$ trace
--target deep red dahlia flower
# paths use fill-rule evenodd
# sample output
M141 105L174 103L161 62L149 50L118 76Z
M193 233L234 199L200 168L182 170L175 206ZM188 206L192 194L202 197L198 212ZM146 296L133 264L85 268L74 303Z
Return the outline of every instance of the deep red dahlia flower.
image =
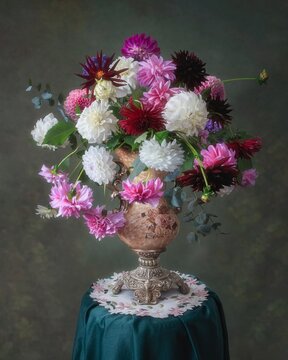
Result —
M156 108L145 104L140 107L136 106L131 98L126 106L122 106L120 113L123 119L119 121L119 125L127 134L132 135L140 135L146 131L150 129L157 131L164 130L164 121L161 112L161 108Z
M114 58L114 54L110 57L103 55L101 50L101 53L97 53L96 57L91 57L87 56L85 64L81 63L83 70L83 74L78 74L76 75L86 80L82 85L82 88L88 89L94 85L95 85L97 81L101 79L111 81L113 85L117 87L122 86L126 84L125 80L121 79L119 75L128 69L115 70L116 67L119 61L117 61L111 66Z
M229 148L234 150L235 152L235 156L238 158L251 159L253 155L257 152L261 150L262 146L262 139L258 137L257 138L243 139L239 139L231 141L226 144Z

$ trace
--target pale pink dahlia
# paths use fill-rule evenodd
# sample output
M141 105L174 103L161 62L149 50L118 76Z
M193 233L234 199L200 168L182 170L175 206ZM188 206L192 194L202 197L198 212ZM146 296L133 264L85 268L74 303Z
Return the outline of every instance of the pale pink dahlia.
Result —
M164 185L160 178L152 179L145 183L141 182L135 183L131 183L129 179L122 182L123 189L120 193L122 199L127 201L130 203L134 202L138 202L146 204L149 204L155 208L158 204L160 199L164 193L162 190Z
M37 173L41 176L49 183L55 184L58 181L64 180L68 181L68 176L67 174L63 172L58 170L58 171L55 170L55 166L49 167L43 164L39 173Z
M201 154L203 158L202 162L205 169L206 168L213 168L218 167L218 166L235 168L237 163L235 156L235 151L232 150L228 148L228 146L224 143L218 143L215 145L209 145L207 149L205 149L201 150ZM198 165L198 161L196 159L193 163L197 166Z
M84 214L83 217L87 226L88 226L90 234L95 235L96 239L100 240L107 236L111 236L117 233L119 229L123 227L125 223L124 213L120 211L116 212L109 211L107 212L104 208L104 206L98 207L92 209Z
M174 72L177 66L172 61L168 60L163 60L162 56L158 57L156 55L152 55L151 57L139 63L139 70L137 76L139 82L141 86L152 86L154 82L159 82L160 80L167 81L171 81L175 80L175 76Z
M145 59L154 54L156 55L160 55L160 49L156 40L155 40L143 33L141 34L137 34L125 39L123 46L121 50L123 56L127 57L131 57L138 61Z
M165 106L170 97L177 93L181 91L181 88L170 88L171 81L165 81L161 79L161 80L155 83L149 90L149 91L143 93L143 97L141 100L144 104L153 106L154 107L159 107L163 109L164 109Z
M95 99L91 98L87 96L87 91L84 89L77 89L70 91L64 103L64 108L65 112L72 120L76 121L79 117L75 114L78 106L81 111L90 105Z
M214 76L207 76L205 81L201 83L199 87L193 89L196 94L201 94L202 92L203 91L207 89L211 89L211 93L210 94L212 99L216 99L217 98L221 100L225 100L225 90L223 82L218 78Z
M69 183L65 180L57 182L52 188L50 195L50 203L51 207L58 210L58 216L66 217L67 218L73 216L79 219L81 211L89 210L92 206L93 198L93 192L89 187L85 185L81 186L81 184L79 181L76 185Z
M250 186L254 186L256 182L256 178L258 177L258 173L257 173L256 169L252 168L251 169L245 170L243 171L242 176L241 185L245 187Z

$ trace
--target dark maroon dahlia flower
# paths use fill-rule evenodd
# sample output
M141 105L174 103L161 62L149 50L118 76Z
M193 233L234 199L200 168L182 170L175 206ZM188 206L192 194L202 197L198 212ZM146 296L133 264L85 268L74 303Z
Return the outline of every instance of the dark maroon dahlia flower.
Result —
M236 184L237 180L238 171L235 167L229 166L219 166L215 167L207 168L206 167L205 172L209 186L210 185L212 192L217 192L225 186L231 186ZM188 170L183 173L183 175L179 176L176 181L178 185L182 187L191 186L194 191L203 191L205 187L205 183L201 172L199 167L189 170Z
M119 75L128 69L124 69L116 70L115 69L119 61L117 61L111 66L114 58L114 54L110 57L103 55L101 50L101 53L97 53L96 57L91 57L87 56L85 65L81 63L83 70L82 74L76 74L86 81L82 84L82 88L88 89L92 87L101 79L111 81L113 85L117 87L125 85L127 83L122 79L121 79Z
M207 104L208 118L212 120L213 122L222 127L230 123L232 119L231 113L232 109L230 105L227 101L227 99L223 100L219 98L213 98L209 97L206 101Z
M205 81L207 75L205 67L206 64L199 59L194 53L190 53L186 50L182 50L178 52L175 52L172 56L173 61L176 66L175 74L176 78L176 81L182 84L185 84L188 90L192 90L197 87L203 82Z

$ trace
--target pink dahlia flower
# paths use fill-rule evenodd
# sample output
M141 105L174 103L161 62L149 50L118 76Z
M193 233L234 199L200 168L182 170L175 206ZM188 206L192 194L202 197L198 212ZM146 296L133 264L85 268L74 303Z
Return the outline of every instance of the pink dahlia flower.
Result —
M207 76L205 81L201 83L199 87L195 88L194 91L197 95L203 93L201 92L207 89L211 89L211 95L212 99L220 98L218 99L223 100L225 99L225 90L223 82L218 78L214 76Z
M163 187L163 183L160 178L152 179L145 183L139 181L136 185L128 180L122 182L123 189L120 193L122 199L127 201L130 203L134 202L138 202L146 204L149 204L154 207L158 205L160 198L163 196L164 192L162 191Z
M41 176L49 183L55 184L58 180L59 181L63 180L68 181L68 175L65 173L61 171L56 171L54 166L51 167L47 167L47 166L43 164L41 168L41 170L38 174Z
M150 88L148 92L144 92L143 94L143 98L141 100L144 104L153 106L154 107L159 107L163 109L165 106L170 97L177 93L181 91L181 89L179 88L170 88L171 81L165 81L161 79L161 80L157 82Z
M58 216L66 217L66 218L74 216L79 219L81 211L89 210L92 206L93 198L93 192L89 187L85 185L81 186L81 184L79 181L76 185L69 183L65 180L57 182L52 188L50 195L50 203L51 207L58 210Z
M219 166L226 167L231 167L235 168L237 163L235 156L235 151L232 150L228 148L228 146L224 143L218 143L215 145L209 145L207 149L205 150L206 149L201 150L201 154L203 158L202 162L205 169L206 168L214 168ZM194 163L197 167L198 164L197 160L195 160Z
M256 169L252 168L251 169L245 170L243 171L242 176L241 185L245 187L252 186L254 186L256 182L256 178L258 177L258 173L257 173Z
M174 73L176 66L173 61L167 60L163 60L162 56L158 57L156 55L152 55L151 57L139 63L140 66L137 75L138 80L141 86L152 86L154 82L158 82L161 80L168 81L172 81L176 78Z
M155 40L143 33L141 34L137 34L125 39L123 46L121 50L123 56L127 57L131 57L138 61L140 61L149 57L154 54L155 55L160 55L160 49L156 40Z
M97 206L96 208L92 209L84 214L83 217L87 226L88 226L90 234L95 235L96 239L100 240L107 236L111 236L117 233L119 229L123 227L125 223L125 220L123 212L119 211L118 212L106 211L103 206Z
M79 107L81 111L85 108L89 106L95 99L89 97L88 99L87 95L87 91L84 89L77 89L70 91L64 103L64 107L65 113L73 120L75 121L79 118L76 114L76 108Z

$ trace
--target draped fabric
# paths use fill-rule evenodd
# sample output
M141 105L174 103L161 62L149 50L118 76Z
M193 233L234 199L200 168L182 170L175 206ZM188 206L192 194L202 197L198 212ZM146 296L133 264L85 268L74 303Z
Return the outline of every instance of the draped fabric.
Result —
M186 312L180 316L170 316L166 318L155 318L147 316L142 317L133 315L111 314L103 307L90 298L90 288L83 298L81 305L74 343L72 360L79 360L229 360L228 338L222 305L217 295L209 290L208 299L200 306Z

